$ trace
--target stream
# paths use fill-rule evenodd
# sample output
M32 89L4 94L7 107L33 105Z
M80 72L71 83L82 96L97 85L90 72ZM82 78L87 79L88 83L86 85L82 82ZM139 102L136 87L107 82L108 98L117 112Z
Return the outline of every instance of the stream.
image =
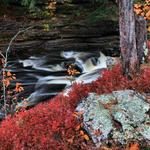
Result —
M21 53L15 57L10 55L8 63L8 70L15 74L17 78L16 81L11 83L11 87L15 87L16 82L22 83L24 91L16 95L19 102L17 106L19 108L24 106L22 99L26 99L26 107L31 107L41 102L48 100L56 95L65 89L64 94L66 94L71 88L72 81L70 76L67 71L68 67L73 64L75 69L80 73L73 78L75 82L79 83L82 82L86 84L91 82L97 79L100 75L100 71L115 63L115 59L108 54L105 56L100 50L94 51L79 51L71 50L50 52L45 50L43 51L38 50L37 53L30 54L32 53L25 54Z

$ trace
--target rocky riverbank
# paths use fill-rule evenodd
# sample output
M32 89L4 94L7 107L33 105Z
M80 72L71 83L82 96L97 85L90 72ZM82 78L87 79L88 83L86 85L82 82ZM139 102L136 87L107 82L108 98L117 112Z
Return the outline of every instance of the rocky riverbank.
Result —
M30 18L29 15L24 16L25 19L22 18L22 16L18 16L15 18L6 16L8 15L1 16L0 21L1 21L0 26L0 50L4 51L6 48L10 40L20 29L29 27L30 26L34 27L23 34L19 35L12 46L12 53L10 54L15 54L16 57L19 52L25 55L30 53L30 54L34 53L38 51L42 52L47 51L53 52L56 51L68 50L91 51L97 51L102 50L105 54L112 53L118 53L118 41L119 43L118 34L118 24L116 20L103 18L91 23L89 19L91 15L89 11L89 6L84 7L77 4L69 5L71 4L66 4L66 6L61 6L63 5L58 6L57 11L55 15L45 19L36 18ZM93 14L95 13L93 9Z

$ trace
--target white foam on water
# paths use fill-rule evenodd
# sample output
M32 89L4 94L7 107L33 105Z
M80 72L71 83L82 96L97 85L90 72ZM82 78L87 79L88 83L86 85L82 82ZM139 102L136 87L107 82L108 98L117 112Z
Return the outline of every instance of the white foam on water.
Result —
M18 62L23 64L23 67L31 67L36 70L46 71L53 72L58 71L62 71L66 70L60 65L62 64L50 65L46 65L46 61L47 61L46 57L35 57L31 56L30 58L29 56L29 59L22 60L18 60L20 61Z
M38 102L38 97L46 96L56 94L55 91L51 93L49 93L45 92L45 88L49 86L46 85L55 85L57 86L62 85L66 85L66 87L64 91L63 92L64 95L67 96L71 89L72 82L70 76L66 75L67 76L61 75L57 76L51 75L51 72L58 72L66 70L61 64L63 62L61 62L58 64L53 65L49 64L47 64L47 58L43 56L44 57L29 57L29 59L23 60L19 60L20 63L22 63L24 67L29 67L29 66L36 70L44 71L48 71L50 72L49 75L45 76L40 75L42 76L35 75L37 79L37 81L34 88L35 88L35 92L32 93L28 98L29 102L30 100L32 104L34 100L35 101ZM78 77L74 77L74 82L78 83L82 83L86 84L96 80L100 75L101 70L107 68L107 58L101 51L95 60L94 58L95 58L92 53L80 52L68 51L66 52L61 52L60 56L64 58L67 60L72 58L73 60L74 58L74 64L79 67L82 71L80 76Z
M59 85L63 84L70 85L71 83L69 79L71 77L67 76L48 76L40 78L36 84L35 88L38 88L42 85L47 84L51 85L49 84L59 84Z
M94 70L103 68L107 68L107 64L106 62L107 58L101 51L100 54L100 58L99 56L96 66L94 63L93 65L92 58L89 58L90 53L78 52L68 51L70 52L63 52L62 51L61 56L68 59L69 58L74 58L75 60L75 64L78 65L79 68L81 68L83 73L88 73Z

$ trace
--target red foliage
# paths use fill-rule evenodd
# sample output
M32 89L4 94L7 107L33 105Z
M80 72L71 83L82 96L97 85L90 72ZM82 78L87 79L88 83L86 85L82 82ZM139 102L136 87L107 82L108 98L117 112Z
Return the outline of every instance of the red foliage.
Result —
M0 150L22 150L20 149L27 150L51 150L49 149L56 150L60 150L81 149L85 149L85 140L81 137L79 135L75 129L76 127L79 123L73 115L74 111L73 106L76 101L77 97L77 95L73 95L71 98L62 96L63 95L60 95L53 99L49 102L44 104L40 104L34 108L27 111L23 111L17 114L13 117L8 117L2 122L0 130ZM69 104L71 99L73 105ZM74 139L72 143L71 144L70 139Z
M135 89L140 92L150 92L150 68L142 69L141 75L136 77L132 80L128 80L127 78L122 75L121 67L117 66L112 70L107 70L103 71L103 77L98 79L92 83L87 85L81 84L74 84L71 91L68 97L61 94L52 99L48 102L40 104L33 108L29 110L25 110L16 114L12 117L8 117L1 123L0 130L0 150L51 150L49 149L56 150L76 150L80 149L81 150L93 150L92 146L91 141L86 141L83 137L79 135L78 131L76 131L76 127L79 125L79 121L73 115L74 112L77 105L83 98L87 96L89 92L95 92L99 94L108 93L114 90L129 89Z
M108 70L104 70L102 74L103 77L98 79L97 80L93 82L94 91L92 92L95 92L99 94L105 93L109 93L115 90L119 90L124 89L127 87L128 81L126 77L122 75L122 71L120 66L118 65L117 67L116 65L112 71Z

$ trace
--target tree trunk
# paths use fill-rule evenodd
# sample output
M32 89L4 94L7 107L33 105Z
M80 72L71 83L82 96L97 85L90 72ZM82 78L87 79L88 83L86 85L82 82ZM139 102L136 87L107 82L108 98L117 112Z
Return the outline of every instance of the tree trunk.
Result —
M139 63L137 51L136 44L135 24L135 18L133 8L133 0L119 0L119 15L120 33L120 45L122 61L123 68L124 74L128 76L129 77L133 77L139 70Z
M144 17L137 15L135 15L135 23L136 29L135 27L136 31L135 29L136 33L136 41L137 53L140 64L143 62L143 58L145 57L144 51L144 47L146 47L147 34L146 21L144 18Z

